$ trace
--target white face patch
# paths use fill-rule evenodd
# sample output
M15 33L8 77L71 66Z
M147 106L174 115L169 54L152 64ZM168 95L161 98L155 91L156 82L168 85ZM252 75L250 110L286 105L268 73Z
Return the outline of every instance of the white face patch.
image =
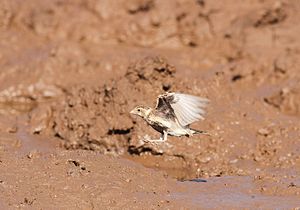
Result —
M149 116L150 112L151 114L151 109L149 109L145 111L145 115L146 117Z

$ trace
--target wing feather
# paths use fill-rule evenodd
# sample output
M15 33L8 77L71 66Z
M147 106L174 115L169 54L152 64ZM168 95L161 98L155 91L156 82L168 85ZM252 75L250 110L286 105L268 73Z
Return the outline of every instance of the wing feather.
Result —
M186 124L190 121L192 121L193 120L191 116L184 110L180 104L173 104L171 105L174 110L176 118L178 119L181 125Z
M209 100L207 99L194 96L186 94L178 93L165 93L167 94L160 95L157 102L156 109L158 110L162 109L162 100L165 104L167 104L170 110L174 114L181 126L186 126L198 120L203 120L204 118L205 111L204 109L209 102Z

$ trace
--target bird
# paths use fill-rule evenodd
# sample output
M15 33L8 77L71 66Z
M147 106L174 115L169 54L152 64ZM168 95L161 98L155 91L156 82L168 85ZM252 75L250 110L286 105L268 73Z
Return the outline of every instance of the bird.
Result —
M130 111L130 114L136 115L142 118L153 128L161 134L160 139L147 140L143 140L145 141L157 143L167 141L168 135L177 137L184 136L190 137L196 134L209 134L204 131L197 130L190 128L190 124L196 121L200 120L204 120L205 108L209 102L209 99L195 96L193 95L176 92L167 92L158 96L157 99L155 109L147 106L141 105L136 106L133 110Z

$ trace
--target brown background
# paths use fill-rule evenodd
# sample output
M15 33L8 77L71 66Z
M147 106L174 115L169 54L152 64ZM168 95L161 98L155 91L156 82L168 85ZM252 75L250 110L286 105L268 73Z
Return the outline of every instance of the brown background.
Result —
M300 4L298 0L249 0L243 1L193 0L54 0L50 1L34 0L1 0L0 5L0 69L0 209L160 209L210 209L214 208L271 209L290 209L300 207L300 121L300 60ZM178 91L209 98L210 102L205 120L191 125L195 128L208 131L212 136L197 135L191 138L183 137L169 137L166 143L156 145L142 142L147 135L154 138L160 136L142 120L129 115L129 111L138 104L155 106L156 96L166 91Z

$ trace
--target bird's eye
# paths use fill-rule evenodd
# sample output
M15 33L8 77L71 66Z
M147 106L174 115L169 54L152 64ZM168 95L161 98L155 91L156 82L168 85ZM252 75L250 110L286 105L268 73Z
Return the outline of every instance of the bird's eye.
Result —
M136 110L139 112L142 110L138 109Z

